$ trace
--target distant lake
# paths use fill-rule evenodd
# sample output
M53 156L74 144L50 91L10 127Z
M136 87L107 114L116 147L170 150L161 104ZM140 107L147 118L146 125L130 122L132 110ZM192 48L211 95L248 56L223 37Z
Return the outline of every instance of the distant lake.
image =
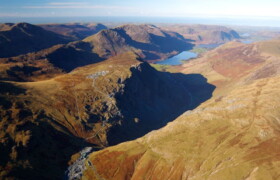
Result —
M155 64L168 65L178 65L182 64L183 59L184 60L188 60L194 58L196 58L198 55L195 53L188 51L185 51L181 52L181 53L177 55L162 61L156 62L155 63Z

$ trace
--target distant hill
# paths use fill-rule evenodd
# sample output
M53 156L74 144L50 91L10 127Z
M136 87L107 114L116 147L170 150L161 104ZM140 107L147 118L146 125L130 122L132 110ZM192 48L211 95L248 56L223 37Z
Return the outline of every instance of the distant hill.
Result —
M100 55L102 57L107 57L129 51L133 50L134 51L141 50L140 54L143 59L148 60L157 60L165 58L171 55L179 52L185 50L190 49L192 46L191 42L187 41L184 37L177 33L172 32L163 30L153 25L124 25L112 29L104 30L95 35L88 37L82 41L89 42L93 47L93 51Z
M49 31L52 31L58 34L60 34L64 36L66 36L73 39L74 40L81 40L87 37L95 34L101 30L106 29L108 28L106 26L102 24L84 23L71 23L69 24L46 24L38 25L41 27Z
M164 29L180 33L181 34L187 39L189 39L194 40L196 44L219 44L231 41L236 39L240 39L241 38L238 33L234 30L223 26L211 25L167 25L163 26L159 26Z
M165 31L163 31L159 28L151 25L125 25L112 29L102 30L98 33L80 41L71 42L67 44L58 45L32 53L22 55L10 58L0 58L0 79L4 80L25 81L33 81L45 79L55 76L64 72L68 72L78 67L102 61L110 57L130 51L132 51L139 55L143 61L150 60L158 60L163 59L187 49L191 48L192 44L177 33Z
M16 24L0 24L0 57L10 57L28 53L33 52L47 48L57 44L61 44L70 42L70 39L67 38L49 31L47 31L40 27L26 23L20 23Z

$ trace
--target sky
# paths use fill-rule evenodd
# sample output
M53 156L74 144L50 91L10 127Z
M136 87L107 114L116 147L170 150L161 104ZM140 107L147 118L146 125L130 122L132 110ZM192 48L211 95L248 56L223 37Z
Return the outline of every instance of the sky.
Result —
M0 0L0 17L44 17L95 16L122 16L165 17L241 17L280 18L280 0Z

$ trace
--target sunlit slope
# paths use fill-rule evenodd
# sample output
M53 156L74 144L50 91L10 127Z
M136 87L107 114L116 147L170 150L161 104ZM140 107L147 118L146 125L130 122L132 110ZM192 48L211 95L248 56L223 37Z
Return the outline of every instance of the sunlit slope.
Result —
M84 172L83 179L163 179L191 179L195 180L208 179L225 179L229 180L250 179L279 179L280 175L280 124L279 120L280 114L279 108L280 92L280 77L273 77L258 80L249 85L242 86L234 90L226 96L216 99L211 100L192 111L188 111L162 129L152 132L141 138L134 141L128 142L91 154L86 162L87 170Z
M168 24L164 25L161 25L162 28L168 30L180 33L181 34L187 39L190 39L194 41L194 43L199 44L219 44L228 42L236 39L240 39L241 38L238 33L234 30L224 26L214 25L189 25L183 24L185 25L179 24Z
M208 84L201 75L191 76L159 72L154 69L147 63L138 61L139 56L130 52L93 65L86 66L48 80L33 82L22 82L0 81L0 119L0 178L34 179L43 178L62 178L63 174L72 155L76 153L86 146L101 148L140 137L152 130L162 127L168 122L173 120L184 112L211 97L214 86ZM192 82L193 77L197 79L196 83ZM190 82L182 81L186 79Z
M252 82L254 80L268 77L272 77L279 74L279 65L280 59L279 52L280 40L270 40L272 41L267 41L250 44L245 44L238 42L230 42L204 54L201 58L195 60L187 61L179 71L186 73L198 73L202 74L207 78L209 82L214 84L219 87L216 94L223 94L233 89L237 86L248 83Z
M79 67L99 62L114 56L122 54L131 51L137 53L144 61L153 60L161 60L185 50L191 48L192 44L177 33L162 30L156 26L150 25L126 25L115 28L103 30L96 34L88 37L83 40L64 44L57 45L35 52L39 48L34 48L30 51L24 53L33 52L15 57L4 58L0 58L0 80L25 81L33 81L49 79L65 72L69 72ZM15 48L9 48L9 50L13 49L15 52ZM44 31L47 31L38 27L36 27ZM7 44L6 40L3 47ZM46 35L43 38L48 38Z

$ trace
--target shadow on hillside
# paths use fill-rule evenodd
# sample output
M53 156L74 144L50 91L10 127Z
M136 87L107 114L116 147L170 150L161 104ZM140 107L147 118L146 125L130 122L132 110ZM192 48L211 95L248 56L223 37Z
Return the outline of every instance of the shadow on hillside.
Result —
M194 44L190 43L194 40L186 39L181 35L177 33L176 32L176 37L174 37L166 33L164 33L164 37L158 35L150 34L150 40L149 38L150 43L139 42L134 40L122 29L118 30L116 30L124 39L125 37L126 42L133 47L143 50L144 52L149 51L155 52L170 53L174 51L183 51L192 49L194 46Z
M118 102L118 106L121 110L124 119L121 125L117 125L110 130L108 134L108 141L109 145L113 145L138 138L154 130L161 128L178 117L187 110L191 110L195 108L205 101L211 98L214 90L215 86L208 83L206 78L199 74L188 74L160 72L156 71L152 68L142 68L142 73L138 73L134 72L132 77L125 83L124 93L116 97Z

